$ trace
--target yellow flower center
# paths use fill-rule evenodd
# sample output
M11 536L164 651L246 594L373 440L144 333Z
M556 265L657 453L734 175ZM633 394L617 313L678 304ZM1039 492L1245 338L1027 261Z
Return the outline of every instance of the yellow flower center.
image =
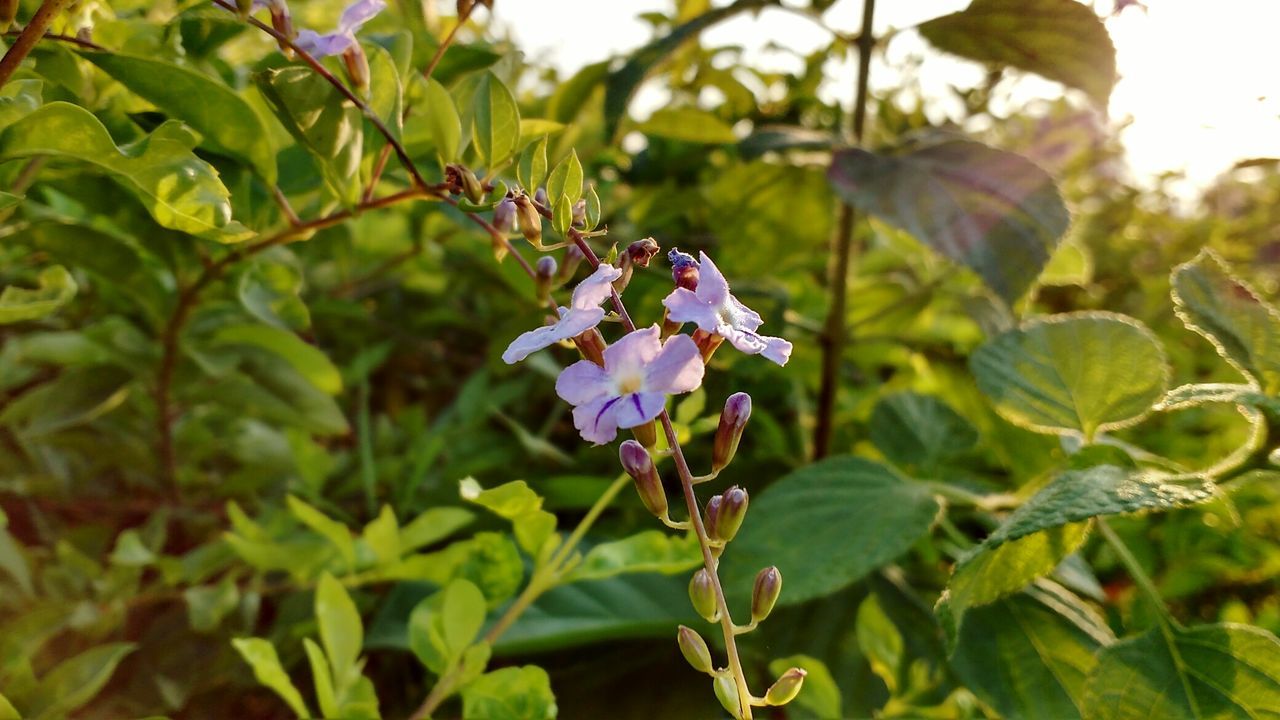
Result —
M643 376L638 373L622 377L618 381L618 388L619 394L628 394L638 392L643 386Z

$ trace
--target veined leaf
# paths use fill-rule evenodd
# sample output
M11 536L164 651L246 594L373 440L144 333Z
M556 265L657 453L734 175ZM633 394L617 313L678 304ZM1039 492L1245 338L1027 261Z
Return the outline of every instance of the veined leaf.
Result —
M424 79L415 73L410 83L411 92L421 101L414 105L414 112L406 122L406 136L412 136L414 126L421 126L433 144L442 162L447 163L457 161L462 132L461 120L454 99L447 89L434 79Z
M667 574L679 573L699 565L703 561L696 536L690 534L682 537L658 530L648 530L617 541L602 543L591 548L581 562L566 578L566 582L601 579L625 573L656 572Z
M870 438L880 451L893 462L905 467L918 467L927 473L934 472L941 461L967 451L977 443L978 435L976 429L944 402L933 396L907 392L885 396L873 408L870 421Z
M74 297L78 289L75 280L64 267L55 265L42 270L38 277L39 288L34 290L21 288L16 286L9 286L0 291L0 325L41 318L49 315L68 302Z
M1090 526L1086 521L1061 525L1003 542L998 545L980 548L962 557L958 563L948 584L946 596L948 611L958 618L970 608L990 603L1020 590L1036 579L1049 574L1068 556L1081 547L1087 537Z
M342 381L340 372L322 351L304 341L292 332L267 325L251 324L224 326L214 334L212 341L215 345L236 344L258 347L273 353L287 362L304 377L319 389L331 395L339 394L342 389Z
M473 136L476 149L490 168L497 165L508 158L517 148L520 137L520 113L514 97L502 81L490 72L485 74L476 92L473 122Z
M507 667L482 675L462 690L464 720L552 720L557 717L558 710L547 672L540 667L530 665L521 667Z

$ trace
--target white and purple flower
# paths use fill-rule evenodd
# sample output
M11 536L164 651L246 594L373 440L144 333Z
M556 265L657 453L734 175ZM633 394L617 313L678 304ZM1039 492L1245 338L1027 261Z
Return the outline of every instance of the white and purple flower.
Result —
M612 282L621 276L621 270L602 262L596 270L575 288L568 308L559 307L560 318L556 323L523 333L511 343L502 356L504 362L511 364L521 361L531 354L555 343L575 337L597 326L606 316L605 310L599 306L611 295Z
M615 439L618 428L631 428L653 420L664 408L667 395L689 392L701 385L705 366L695 343L687 335L676 335L662 343L659 326L634 330L604 350L604 367L586 360L580 361L562 371L556 383L556 391L560 397L574 406L574 423L584 439L598 445Z
M385 0L357 0L347 6L340 17L337 29L331 33L321 34L309 29L300 30L294 42L301 50L315 57L335 56L340 55L357 44L355 33L364 25L387 7Z
M792 344L783 338L760 335L756 331L764 323L759 314L742 304L731 294L727 281L715 265L705 253L700 253L696 291L679 286L663 300L670 320L677 322L694 322L702 331L723 337L739 350L747 354L759 354L781 366L786 364L792 351Z

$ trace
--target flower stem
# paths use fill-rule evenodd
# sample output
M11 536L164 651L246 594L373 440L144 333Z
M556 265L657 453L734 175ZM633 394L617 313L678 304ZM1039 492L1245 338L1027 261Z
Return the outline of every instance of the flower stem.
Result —
M45 0L0 61L0 88L5 85L40 39L44 36L52 22L70 2L70 0Z

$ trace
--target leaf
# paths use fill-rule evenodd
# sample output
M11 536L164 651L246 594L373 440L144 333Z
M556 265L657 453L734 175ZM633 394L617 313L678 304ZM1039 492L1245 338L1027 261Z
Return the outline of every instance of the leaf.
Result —
M362 533L362 539L373 553L378 564L386 564L396 561L401 554L399 526L394 512L389 505L384 505L377 517L366 525Z
M940 508L926 485L905 480L883 465L855 457L837 457L821 461L784 476L751 501L750 521L746 522L724 557L721 574L730 595L748 593L758 569L776 564L785 580L779 603L787 606L835 592L905 553L917 540L927 534Z
M530 665L521 667L508 667L482 675L462 690L464 720L551 720L557 717L558 710L547 673L540 667Z
M1254 720L1273 716L1280 705L1280 639L1259 628L1228 623L1185 628L1163 624L1139 636L1119 641L1103 649L1098 655L1098 663L1086 681L1083 714L1091 720L1121 720L1155 718L1224 719Z
M455 101L446 88L434 79L423 80L420 75L415 74L413 82L421 85L414 90L422 94L422 103L414 106L416 111L407 122L410 126L420 122L431 139L442 162L447 163L457 161L462 130L461 123Z
M838 138L830 133L797 126L777 125L770 125L755 128L752 133L739 143L739 149L745 159L754 159L771 152L804 151L828 151L838 144Z
M70 301L76 295L78 286L71 274L63 266L55 265L42 270L37 278L38 289L33 290L10 285L0 292L0 325L42 318L52 313Z
M1117 78L1115 49L1103 23L1090 7L1073 0L973 0L965 10L927 21L918 27L920 33L937 48L978 62L1016 67L1085 91L1099 105L1105 107Z
M978 435L975 428L937 397L909 392L900 392L881 398L872 410L869 426L869 438L885 456L900 466L921 468L924 473L935 472L940 462L969 450L977 443Z
M322 718L341 718L339 706L328 661L322 649L311 638L304 638L303 643L312 675L318 704Z
M529 144L521 154L517 167L517 179L526 189L533 190L542 185L547 178L548 168L547 149L548 141L545 137L536 142Z
M1172 295L1178 315L1189 329L1205 337L1230 364L1251 380L1260 383L1270 395L1280 389L1280 312L1260 298L1254 289L1231 274L1223 261L1210 250L1204 249L1194 259L1174 269L1171 277Z
M0 210L7 210L8 208L15 207L23 201L24 197L7 192L0 191Z
M737 140L732 127L712 113L694 108L680 108L657 110L645 121L637 125L634 129L645 134L694 143L721 144L733 143Z
M346 525L330 518L321 511L293 495L288 495L286 499L289 512L302 523L324 537L335 546L350 568L354 568L356 561L356 553L351 532Z
M369 64L369 97L368 106L373 115L380 119L393 137L399 141L403 133L403 91L398 70L389 52L383 47L369 43L364 44Z
M79 53L131 91L154 105L170 117L183 122L195 129L213 149L221 151L248 162L269 186L277 184L276 158L264 123L252 107L233 90L213 77L165 61L122 54L88 51Z
M756 10L771 5L778 4L777 0L737 0L730 5L714 9L699 15L677 26L668 34L651 42L633 53L622 67L608 75L605 82L604 115L604 129L606 141L616 141L621 122L636 91L645 78L682 45L695 37L708 27L748 10ZM585 69L580 74L593 82L582 82L589 87L594 84L594 73L588 75ZM576 105L571 106L562 101L557 107L576 109ZM562 112L557 112L552 115L562 120Z
M408 630L409 645L418 658L428 669L437 674L447 673L460 662L483 626L486 614L486 598L473 583L463 579L454 579L443 589L422 601L414 608L409 617Z
M1046 581L993 604L969 611L963 618L950 664L967 687L1009 720L1066 720L1080 717L1086 677L1097 664L1095 653L1115 640L1104 620L1072 593Z
M1082 522L1067 524L1037 532L989 548L983 547L961 558L954 571L945 596L950 614L958 618L972 607L984 605L1021 590L1035 579L1049 574L1068 556L1082 546L1088 534L1090 524Z
M360 188L359 167L362 154L363 120L360 110L324 79L306 67L288 67L256 73L254 80L269 106L291 136L316 159L325 182L334 196L350 206L359 200Z
M0 720L22 720L21 716L11 703L0 693Z
M34 590L30 568L21 546L5 528L6 523L2 513L0 513L0 569L6 572L18 586L22 593L28 596L32 595Z
M92 648L62 662L42 678L38 687L33 694L36 699L34 704L27 709L28 716L39 719L63 718L90 702L108 682L120 662L136 648L135 643L112 643Z
M536 118L521 118L519 125L520 129L519 134L520 139L518 146L522 147L530 144L533 140L553 134L565 128L563 123L548 119Z
M885 683L891 692L896 692L904 651L902 635L881 607L875 594L871 594L859 605L856 621L856 636L859 648L870 664L872 669Z
M565 582L602 579L625 573L656 572L667 574L679 573L700 565L702 561L701 551L696 536L691 534L682 537L658 530L647 530L617 541L602 543L591 548L578 566L566 577Z
M460 494L463 499L486 508L495 514L512 522L517 542L523 550L532 555L537 555L545 543L555 533L556 519L553 514L541 509L544 500L522 480L510 482L485 491L473 478L467 478L460 482Z
M559 209L562 199L567 198L571 207L582 195L583 169L575 150L571 150L570 154L560 161L551 172L548 178L546 187L550 207L557 211L557 220L559 220Z
M237 638L232 640L232 644L242 657L251 667L258 682L276 692L299 718L308 718L312 716L301 695L288 676L280 662L274 646L268 641L260 638Z
M315 594L315 612L322 644L331 665L334 681L340 695L357 680L360 672L358 661L363 641L363 629L359 612L342 584L326 572L320 577Z
M876 154L855 148L835 152L827 177L840 196L849 204L907 232L940 253L973 269L994 292L1010 304L1022 296L1047 263L1051 253L1069 225L1069 213L1050 176L1025 158L972 141L947 139L927 143L912 143L888 154Z
M474 514L462 508L443 507L428 509L400 529L399 544L402 552L410 552L443 539L474 521Z
M475 96L473 138L477 150L489 167L494 167L509 157L515 150L520 139L520 113L514 97L506 86L492 73L485 73Z
M841 692L826 664L812 656L800 654L773 660L769 664L769 673L776 678L792 667L802 668L807 673L800 693L793 702L797 705L810 711L820 718L843 718Z
M183 597L187 605L189 622L192 630L198 633L210 633L217 629L224 617L238 606L240 599L240 593L233 579L227 577L214 586L200 586L190 587L183 591Z
M305 342L292 332L268 325L254 324L239 324L222 327L214 335L211 342L215 345L246 345L260 348L272 353L289 363L294 369L318 389L331 395L338 395L342 390L341 373L321 350Z
M35 111L42 103L43 81L38 79L17 79L9 82L0 89L0 130Z
M238 298L247 311L262 322L286 330L301 330L310 327L310 310L300 297L303 284L302 270L295 265L283 262L275 262L258 258L249 265L240 276L237 288Z
M1021 427L1040 432L1058 434L1080 432L1089 440L1098 432L1132 426L1144 418L1166 390L1170 372L1162 345L1144 325L1129 317L1110 313L1082 312L1038 318L990 340L974 352L969 363L980 390L986 394L1002 417Z
M11 427L24 436L30 438L40 437L90 422L119 407L129 395L131 378L126 371L112 367L97 366L73 369L10 402L0 414L0 424Z
M157 223L167 228L222 242L236 242L254 234L231 219L230 195L213 167L193 154L196 142L190 131L175 121L164 122L147 137L119 148L99 120L83 108L64 102L54 102L39 108L0 133L0 161L44 155L73 159L95 165L110 173L139 198Z

